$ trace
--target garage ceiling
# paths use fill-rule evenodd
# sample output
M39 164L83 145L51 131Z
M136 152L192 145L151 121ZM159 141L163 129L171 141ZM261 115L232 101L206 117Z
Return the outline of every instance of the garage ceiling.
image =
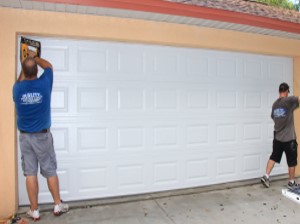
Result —
M207 13L206 15L195 12L189 11L190 14L185 16L184 13L177 15L172 11L171 14L163 13L167 10L165 6L170 6L170 4L176 4L177 10L179 6L183 8L192 6L179 3L175 3L157 0L137 1L130 0L126 1L99 1L91 0L87 1L75 0L0 0L0 7L8 7L28 10L53 11L63 13L70 13L87 14L103 16L109 16L125 18L130 18L163 22L192 25L196 26L238 31L250 33L280 37L300 40L300 25L295 23L265 18L271 21L273 24L268 24L264 27L260 27L252 25L248 25L247 23L251 24L251 21L241 23L219 21L215 19L208 19L214 15L219 16L217 11L220 10L219 14L226 13L238 13L217 9L213 9L215 11L207 11L212 9L206 8ZM279 29L266 28L269 25L275 27L277 23L278 25ZM197 6L194 6L194 8L201 9ZM288 30L293 30L293 32L287 31ZM260 19L265 17L257 17ZM204 18L199 18L203 15ZM285 28L290 26L292 28ZM134 5L135 7L130 8Z

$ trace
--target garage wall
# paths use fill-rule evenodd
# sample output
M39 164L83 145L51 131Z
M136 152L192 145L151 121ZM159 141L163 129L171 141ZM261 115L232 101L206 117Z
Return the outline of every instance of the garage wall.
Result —
M0 20L1 22L0 29L6 31L1 33L0 46L2 53L0 71L0 140L1 144L0 153L0 176L1 180L0 195L0 218L10 216L17 208L17 191L16 136L14 107L13 103L11 90L15 81L16 73L16 33L52 36L59 36L90 39L99 39L103 40L137 42L192 47L207 48L225 50L241 51L274 55L291 56L300 56L300 41L250 34L214 29L156 22L85 15L57 13L53 12L43 12L12 9L0 8ZM294 66L297 67L300 61L298 58ZM299 73L296 77L299 84ZM295 121L300 123L299 118ZM300 88L297 84L295 88ZM300 89L295 89L296 93Z

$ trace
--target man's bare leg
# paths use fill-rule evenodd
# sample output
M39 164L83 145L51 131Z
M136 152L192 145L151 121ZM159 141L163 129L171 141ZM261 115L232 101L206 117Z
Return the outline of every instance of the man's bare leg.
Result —
M32 211L37 210L38 208L38 193L39 189L37 176L26 176L26 184L27 192L30 203L30 207Z
M270 159L269 158L266 169L266 173L268 176L267 176L268 178L270 174L275 164L275 161L274 161Z
M289 180L292 180L292 182L295 178L295 167L290 167L288 168L289 174Z
M61 202L60 194L59 189L59 180L57 174L56 176L48 177L47 180L48 187L52 195L55 205L60 204Z

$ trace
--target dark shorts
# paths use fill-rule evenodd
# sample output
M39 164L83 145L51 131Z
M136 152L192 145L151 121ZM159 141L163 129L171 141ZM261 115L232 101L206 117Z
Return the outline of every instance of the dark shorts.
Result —
M19 139L21 152L22 166L24 176L36 176L38 171L38 164L40 167L40 172L45 178L49 177L56 176L57 165L56 156L53 145L53 139L50 131L46 133L20 133Z
M283 152L285 152L288 166L291 167L295 167L297 164L297 147L298 145L296 140L294 140L287 142L282 142L274 139L273 142L273 151L270 157L270 159L276 162L276 163L280 163L282 156Z

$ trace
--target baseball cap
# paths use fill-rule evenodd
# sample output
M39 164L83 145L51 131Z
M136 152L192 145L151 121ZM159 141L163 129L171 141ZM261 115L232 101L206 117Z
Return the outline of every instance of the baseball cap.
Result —
M289 85L286 83L284 82L280 84L279 89L280 94L282 92L286 92L286 91L290 92L289 89Z

